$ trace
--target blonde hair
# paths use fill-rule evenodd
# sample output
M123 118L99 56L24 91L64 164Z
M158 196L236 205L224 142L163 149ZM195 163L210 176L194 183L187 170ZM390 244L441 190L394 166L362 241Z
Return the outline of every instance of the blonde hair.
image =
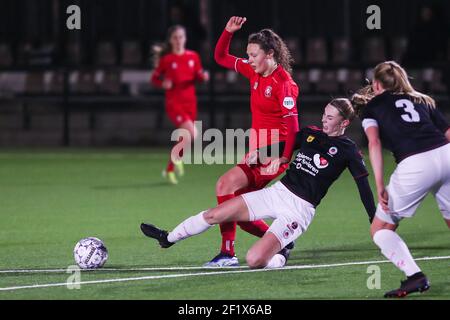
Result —
M377 65L374 70L374 80L378 81L382 86L386 90L390 91L394 94L405 94L409 95L412 99L414 103L422 103L430 107L435 108L436 104L434 99L429 96L415 90L409 81L407 73L397 62L393 61L386 61Z
M350 99L352 105L354 109L356 114L359 116L361 115L363 109L375 95L373 91L373 89L371 85L366 85L366 86L360 89L356 92L354 93Z

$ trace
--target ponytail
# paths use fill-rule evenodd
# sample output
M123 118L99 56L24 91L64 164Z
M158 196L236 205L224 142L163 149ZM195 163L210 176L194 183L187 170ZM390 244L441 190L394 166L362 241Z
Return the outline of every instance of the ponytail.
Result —
M390 91L394 94L405 94L409 95L412 99L414 103L421 103L426 105L434 109L436 105L434 99L427 95L415 90L409 81L408 76L404 68L401 67L397 62L393 61L386 61L377 65L374 70L374 79L380 82L384 89Z

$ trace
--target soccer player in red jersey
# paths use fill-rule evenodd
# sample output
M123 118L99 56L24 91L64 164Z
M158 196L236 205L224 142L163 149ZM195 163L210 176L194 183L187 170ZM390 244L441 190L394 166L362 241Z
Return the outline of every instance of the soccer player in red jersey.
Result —
M186 49L186 31L184 27L180 25L175 25L169 29L166 43L161 46L154 46L155 56L155 69L151 78L151 82L154 86L165 90L165 107L167 115L173 124L178 128L186 129L189 134L188 136L183 136L173 148L171 154L167 167L163 173L168 179L170 183L174 184L178 183L175 173L175 167L179 175L183 175L184 172L182 160L183 152L184 147L192 141L196 137L197 133L194 123L197 116L197 100L195 88L196 81L209 81L209 73L203 69L199 55L194 51Z
M239 30L245 22L247 18L232 16L228 22L215 48L215 59L218 64L241 74L249 80L251 93L250 104L252 115L252 128L250 138L250 151L278 142L285 141L283 157L288 158L275 174L265 174L264 164L249 166L244 163L239 164L228 171L218 179L216 186L216 193L218 205L241 194L261 189L287 169L295 139L296 133L299 129L296 101L298 94L298 87L292 79L290 74L291 70L290 64L292 60L288 48L280 37L270 29L265 29L249 36L247 48L248 59L241 59L229 54L229 48L233 33ZM257 221L229 222L220 224L222 239L222 245L220 253L204 266L211 267L238 266L238 261L234 249L234 243L237 224L244 230L258 237L263 237L269 226L262 220Z

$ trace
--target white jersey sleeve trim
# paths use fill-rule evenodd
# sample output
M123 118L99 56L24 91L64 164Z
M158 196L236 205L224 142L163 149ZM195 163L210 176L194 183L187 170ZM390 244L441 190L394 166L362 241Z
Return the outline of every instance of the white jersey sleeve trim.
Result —
M367 118L362 121L362 125L364 129L365 130L366 130L370 127L378 127L378 123L375 119Z
M284 118L292 116L298 116L298 114L296 113L292 113L288 114L281 117Z
M234 65L235 72L237 72L238 74L237 65L239 58L236 58L235 63L235 67Z

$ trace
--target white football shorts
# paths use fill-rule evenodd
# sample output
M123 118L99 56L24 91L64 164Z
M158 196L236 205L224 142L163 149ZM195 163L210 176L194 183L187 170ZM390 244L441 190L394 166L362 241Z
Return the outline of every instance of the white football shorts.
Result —
M397 224L402 219L414 216L417 208L429 192L433 193L444 219L450 220L450 143L444 146L408 157L399 163L391 177L387 189L389 196L389 200L388 205L391 213L385 213L378 203L376 215L379 219L391 224Z
M278 238L282 248L299 237L302 233L306 231L313 218L315 213L315 209L313 205L297 196L285 187L282 183L278 181L270 187L253 192L241 194L248 208L249 212L250 221L270 218L274 220L268 230Z

